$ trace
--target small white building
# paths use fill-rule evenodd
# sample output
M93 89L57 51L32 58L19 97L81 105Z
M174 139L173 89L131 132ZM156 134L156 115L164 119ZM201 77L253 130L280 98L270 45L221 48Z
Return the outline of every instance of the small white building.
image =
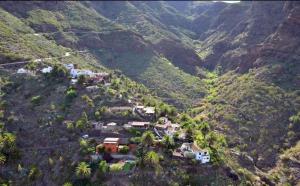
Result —
M210 156L208 151L204 149L200 149L195 143L183 143L180 148L181 151L186 158L185 154L190 154L186 152L190 152L194 154L196 160L200 161L203 164L210 162Z
M42 69L41 68L41 72L45 74L48 73L49 73L54 69L50 66L47 67Z
M71 79L71 84L74 85L79 81L76 79Z
M17 70L17 73L20 74L25 74L30 73L30 71L23 68L21 68Z
M128 126L129 125L134 128L143 129L145 129L149 127L150 126L150 122L146 122L134 121L130 121L132 122L128 122Z
M155 107L145 107L144 110L145 114L150 115L156 114L155 113Z
M113 122L111 122L106 125L106 126L108 130L113 130L117 128L117 123Z

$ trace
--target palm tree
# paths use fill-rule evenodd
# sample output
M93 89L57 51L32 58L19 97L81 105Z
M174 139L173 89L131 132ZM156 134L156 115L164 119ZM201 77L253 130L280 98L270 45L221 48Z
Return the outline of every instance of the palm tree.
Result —
M158 174L161 172L162 168L159 163L160 159L159 155L157 153L153 151L150 151L146 154L145 161L147 164L155 169L155 173Z
M175 145L173 138L170 136L167 135L163 137L163 142L164 146L168 149L173 149Z
M147 146L148 147L149 147L154 144L154 141L155 137L153 133L151 132L153 131L147 131L143 133L141 141L142 141L142 144Z
M157 153L153 151L149 151L146 155L145 159L148 164L155 167L159 164L159 157Z
M91 174L91 169L87 163L83 162L81 162L76 168L76 175L81 178L86 178L90 176Z

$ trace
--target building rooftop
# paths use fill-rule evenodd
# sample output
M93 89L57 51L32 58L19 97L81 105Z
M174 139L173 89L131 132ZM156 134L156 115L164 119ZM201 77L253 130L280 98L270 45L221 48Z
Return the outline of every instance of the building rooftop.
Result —
M118 124L114 122L111 122L106 125L108 126L116 126Z
M151 123L149 122L142 122L135 121L127 123L132 126L143 126L148 125Z
M155 112L155 107L145 107L144 110L146 114L154 114Z
M120 139L118 138L105 138L103 143L118 143Z

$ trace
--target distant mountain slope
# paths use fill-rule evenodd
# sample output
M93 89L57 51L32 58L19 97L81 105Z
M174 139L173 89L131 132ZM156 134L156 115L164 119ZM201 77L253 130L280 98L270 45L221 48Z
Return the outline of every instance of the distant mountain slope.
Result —
M144 38L145 33L135 29L129 29L132 25L127 25L123 22L114 20L114 15L106 18L94 9L87 7L95 4L100 6L103 2L92 2L88 3L72 2L35 2L22 4L22 2L14 3L11 2L7 3L0 3L1 7L15 15L24 26L29 28L32 33L36 32L53 41L60 45L77 50L87 49L96 56L103 65L116 69L120 69L124 74L129 76L135 80L145 83L145 85L154 89L160 96L181 107L186 107L196 100L201 98L205 93L205 87L199 78L192 77L189 73L195 73L194 65L199 65L200 59L190 47L181 45L179 42L176 48L170 49L169 45L162 44L158 46L153 45L153 43ZM141 10L126 2L122 2L119 6L123 4L128 8L133 8L133 16L138 19ZM164 52L170 63L168 70L159 70L161 65L167 63L163 60ZM131 24L136 22L128 17L130 12L126 9L124 16L119 16L125 20L132 20ZM145 11L153 11L149 7L157 4L143 3ZM182 50L181 54L187 54L177 59L176 53ZM188 81L192 79L191 84L202 85L198 87L189 85ZM175 82L165 87L162 82ZM160 77L161 81L153 81L153 77ZM176 69L176 65L184 70L184 72ZM174 38L170 37L170 42L175 42ZM159 31L164 29L156 26ZM105 51L105 57L101 51ZM147 15L150 19L155 18ZM168 50L161 48L165 46ZM161 27L164 24L158 23ZM102 14L107 16L107 12ZM171 33L167 31L167 35ZM149 73L152 75L144 75ZM135 69L134 73L131 72Z

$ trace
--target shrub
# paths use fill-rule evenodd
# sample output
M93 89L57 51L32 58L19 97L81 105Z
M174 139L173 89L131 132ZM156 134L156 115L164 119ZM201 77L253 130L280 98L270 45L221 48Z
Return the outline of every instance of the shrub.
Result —
M96 152L101 153L105 152L105 149L103 145L101 144L99 145L97 145L96 148Z
M59 78L66 77L68 75L68 71L67 70L64 66L57 64L56 63L53 67L53 69L50 74L52 76L50 77Z
M28 176L31 181L32 179L32 181L38 178L41 174L40 170L35 166L32 166L31 168Z
M87 128L88 120L88 118L86 112L83 112L80 119L76 122L76 128L83 129Z
M123 167L123 165L119 163L115 163L117 164L112 164L110 167L110 171L113 172L117 172L122 171Z
M84 75L80 75L78 78L78 83L79 85L83 85L86 81L86 77Z
M36 106L37 105L39 105L41 101L41 96L37 95L39 96L33 96L31 99L31 103Z
M71 89L67 91L66 95L67 99L72 99L76 97L77 95L77 94L76 90L72 89Z
M87 104L89 107L94 107L94 103L92 99L87 95L83 95L82 98Z
M119 153L126 154L129 152L129 147L127 146L125 146L119 149Z

